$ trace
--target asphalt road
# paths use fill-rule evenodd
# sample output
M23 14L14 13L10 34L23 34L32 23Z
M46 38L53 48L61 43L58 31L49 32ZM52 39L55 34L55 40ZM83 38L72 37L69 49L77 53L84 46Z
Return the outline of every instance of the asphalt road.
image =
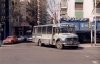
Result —
M62 50L58 50L58 49L47 46L45 47L34 46L34 44L32 43L22 43L20 44L8 45L4 45L1 47L0 48L0 64L100 64L100 48L98 47L89 47L85 48L81 47L77 49L71 49L67 48Z

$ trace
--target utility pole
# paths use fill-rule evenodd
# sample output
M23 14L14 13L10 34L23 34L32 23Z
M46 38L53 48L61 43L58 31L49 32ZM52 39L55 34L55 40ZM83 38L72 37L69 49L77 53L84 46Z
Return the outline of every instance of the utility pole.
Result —
M38 6L37 12L38 16L37 14L37 20L38 26L40 23L40 11L39 13L40 9L40 3L39 5L40 1L41 0L37 0L37 8Z
M89 20L90 25L89 26L91 27L89 27L91 31L91 46L93 46L93 33L92 24Z
M9 21L9 35L12 35L12 30L13 32L12 28L13 24L12 26L12 0L8 0L9 4L8 2L9 6L9 17L8 15Z
M94 45L96 45L96 0L95 1L95 13L94 20L95 18L94 23L95 21L94 30Z

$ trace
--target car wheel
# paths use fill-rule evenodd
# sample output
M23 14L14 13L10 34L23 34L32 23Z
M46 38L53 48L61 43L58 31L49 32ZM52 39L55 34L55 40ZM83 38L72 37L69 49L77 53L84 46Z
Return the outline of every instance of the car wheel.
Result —
M57 41L56 46L57 49L63 49L64 46L63 45L61 41Z
M12 40L11 43L12 44L16 43Z

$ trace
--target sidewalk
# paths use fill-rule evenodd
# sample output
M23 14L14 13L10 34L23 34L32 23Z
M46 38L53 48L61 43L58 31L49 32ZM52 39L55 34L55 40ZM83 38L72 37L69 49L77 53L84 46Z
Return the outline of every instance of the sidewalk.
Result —
M80 44L79 47L87 47L85 48L90 47L100 47L100 43L95 45L93 44L94 45L88 44Z

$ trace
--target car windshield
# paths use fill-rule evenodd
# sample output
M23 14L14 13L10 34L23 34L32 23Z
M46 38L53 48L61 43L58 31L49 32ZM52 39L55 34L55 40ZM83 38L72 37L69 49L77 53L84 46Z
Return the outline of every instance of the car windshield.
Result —
M26 35L23 37L32 37L32 35Z
M17 36L17 38L23 38L23 36Z
M32 37L32 35L28 35L27 37Z
M13 36L9 36L6 38L13 38Z

